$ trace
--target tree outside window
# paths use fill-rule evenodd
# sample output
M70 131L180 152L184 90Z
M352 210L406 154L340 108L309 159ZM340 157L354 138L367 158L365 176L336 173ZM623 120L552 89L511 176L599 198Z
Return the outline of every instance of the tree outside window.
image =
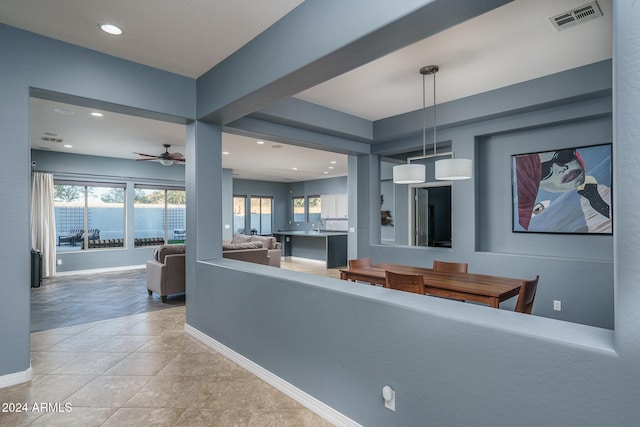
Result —
M305 197L302 196L292 197L293 215L293 221L298 222L304 222L306 218L306 212Z

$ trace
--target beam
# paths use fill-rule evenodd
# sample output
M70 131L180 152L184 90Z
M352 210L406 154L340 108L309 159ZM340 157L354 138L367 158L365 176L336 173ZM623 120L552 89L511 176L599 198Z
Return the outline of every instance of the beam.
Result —
M510 2L511 0L399 0L391 2L387 0L307 0L275 24L197 80L197 118L223 125L263 108L277 100L293 95L422 39Z

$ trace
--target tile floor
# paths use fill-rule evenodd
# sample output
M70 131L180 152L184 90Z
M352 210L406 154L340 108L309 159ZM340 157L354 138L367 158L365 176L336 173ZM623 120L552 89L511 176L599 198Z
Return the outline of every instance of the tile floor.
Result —
M31 333L31 361L34 379L30 382L0 389L0 404L19 404L27 412L0 412L0 426L224 426L325 427L331 425L296 402L218 353L195 340L184 332L185 306L174 307L103 320L35 332ZM339 269L326 269L323 263L284 258L282 268L339 278Z
M340 279L340 269L338 268L327 269L325 263L313 260L308 260L300 258L284 257L281 260L281 268L290 270L303 272L311 274L321 275Z
M87 324L31 333L31 355L34 378L31 382L0 389L0 403L27 404L28 412L0 412L0 426L185 426L331 426L327 422L234 363L184 333L185 307L176 307ZM41 408L41 404L47 405L41 412L33 409Z

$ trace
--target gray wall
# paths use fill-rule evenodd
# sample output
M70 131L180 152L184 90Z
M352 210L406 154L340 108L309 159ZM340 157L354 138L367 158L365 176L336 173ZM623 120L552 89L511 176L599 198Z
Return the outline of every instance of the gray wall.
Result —
M29 205L31 160L29 142L29 95L33 88L52 93L89 100L99 100L101 108L115 110L120 106L127 106L128 111L153 116L157 113L164 118L168 117L193 119L195 115L195 82L191 79L171 74L15 29L0 24L0 94L0 139L5 157L9 159L0 170L0 183L3 201L0 205L0 216L3 222L5 240L12 243L0 248L0 270L4 273L0 286L0 298L5 306L0 312L0 342L0 376L25 372L30 368L29 345L30 246ZM42 64L55 64L55 68L42 66Z
M225 215L230 215L229 220L224 223L231 225L232 213L231 195L245 195L273 196L273 212L274 218L273 231L296 229L296 223L293 222L291 200L291 196L303 196L323 194L347 194L347 176L288 183L239 179L225 180L224 184L225 192L231 196L226 196L223 211ZM310 224L300 223L297 229L311 229ZM224 227L225 239L233 237Z
M615 1L614 15L613 119L615 207L614 263L615 330L609 330L552 319L419 296L251 265L221 259L223 187L210 184L222 181L221 126L199 121L187 126L187 157L195 160L186 165L188 215L187 290L187 322L363 425L548 425L576 426L635 425L639 417L638 398L640 347L640 289L637 285L640 236L635 213L640 209L640 190L636 185L640 152L637 112L640 108L640 60L638 19L640 11L629 2ZM0 313L0 376L25 371L29 366L28 194L29 190L28 90L31 86L188 118L193 116L193 81L1 26L0 50L4 67L0 67L0 135L5 155L12 159L0 171L3 200L0 215L5 223L5 239L13 243L0 249L0 264L4 277L0 289L4 308ZM309 0L274 31L296 23L297 40L313 40L319 43L306 52L312 84L329 69L333 73L410 42L406 37L382 37L423 26L389 24L401 13L422 18L429 9L423 1L360 1L349 2L349 14L338 3ZM375 257L402 262L419 259L423 254L372 245L379 238L378 155L362 155L349 164L349 195L357 191L357 215L350 224L357 228L359 255L375 252ZM210 106L216 93L202 86L200 116L219 116L255 101L253 93L281 94L274 90L235 92L233 67L228 66L206 77L226 87L225 96L214 100L231 107ZM336 25L361 43L392 39L395 44L376 50L373 45L361 46L370 56L350 54L344 33L328 40L318 36L318 28L330 27L334 17L354 20L358 26ZM452 23L469 4L485 6L491 2L456 2L431 1L431 21L423 25L434 32ZM482 268L523 272L535 256L507 256L495 253L476 253ZM476 150L474 132L453 141L457 155L473 157ZM383 408L381 388L389 383L399 393L396 413ZM464 197L475 197L476 179L459 184L452 204L465 206ZM291 52L264 38L257 44L262 54L278 58ZM289 61L278 68L278 86L298 92L301 78L287 86L288 72L294 67ZM475 208L459 227L458 238L477 235ZM249 48L229 65L242 65L242 58L254 59ZM317 60L328 43L332 53L327 61ZM472 238L465 251L472 253L477 242ZM41 63L56 64L55 70L39 67ZM490 103L485 108L494 111L501 105ZM415 39L425 36L425 30L415 32ZM252 84L268 86L256 78ZM367 19L354 18L364 11Z
M36 162L36 170L41 171L52 172L55 179L86 180L101 182L115 182L127 184L127 200L132 200L135 184L146 184L184 186L185 168L181 165L166 167L154 162L137 162L133 160L99 157L39 150L31 150L31 160ZM57 272L65 272L103 268L143 265L152 257L154 247L134 247L134 235L133 206L130 202L126 207L126 244L124 248L66 252L57 252L57 259L63 263L55 268Z
M273 231L284 228L288 217L288 212L290 203L289 198L288 185L284 183L251 180L233 179L233 195L246 195L248 199L252 196L273 196L272 207L273 222L272 225ZM246 220L250 221L249 209L247 208ZM246 228L250 229L250 224L247 222Z
M300 196L304 197L321 195L348 194L347 180L347 176L322 179L305 181L288 184L289 196L289 201L287 209L287 221L283 230L310 230L317 226L315 223L307 222L306 221L300 222L293 221L293 211L291 203L291 197Z
M639 107L637 31L634 24L639 12L626 2L616 2L614 26L616 45L613 130L616 194L629 195L616 207L616 236L605 239L616 255L613 259L605 247L594 262L577 258L571 269L596 282L599 276L615 297L614 330L472 305L391 292L382 289L254 267L249 270L231 260L203 259L196 266L199 288L198 300L191 303L188 322L193 326L364 425L556 425L569 426L632 425L637 421L639 335L637 304L640 292L636 285L639 230L633 212L640 208L635 178L640 149L635 142L639 127L633 113ZM507 89L512 94L494 103L483 97L467 100L467 112L484 103L482 115L454 119L476 127L454 124L449 136L457 155L479 160L478 136L497 136L506 130L515 133L541 125L548 128L553 119L536 120L537 113L553 115L552 106L572 107L563 112L575 117L556 120L582 120L589 115L581 111L575 85L557 85L556 99L537 89L543 80ZM548 257L476 251L480 180L496 178L480 174L470 181L457 183L453 196L454 214L455 250L437 256L470 256L475 269L521 275L543 270L561 278L566 261ZM379 237L377 192L379 187L378 156L361 155L349 171L356 171L358 255L372 254L377 261L430 263L434 255L428 251L378 246ZM397 413L384 410L380 390L388 383L398 391ZM592 105L597 136L606 136L608 109ZM605 99L611 83L611 68L600 82ZM393 129L387 128L380 144L394 144ZM511 117L500 118L498 127L490 119L510 110ZM611 309L604 320L611 326ZM542 287L541 302L547 298ZM527 105L535 97L539 102Z
M438 248L392 247L381 245L377 235L370 234L370 255L375 261L395 262L430 267L434 259L469 263L469 271L530 279L540 274L540 282L533 311L535 315L610 329L614 329L613 235L564 235L512 233L511 164L511 155L533 152L610 143L612 138L611 62L604 61L599 63L438 106L444 127L439 131L439 140L450 141L457 156L474 159L474 180L454 182L452 188L452 249ZM385 140L374 145L372 151L381 156L392 153L402 146L409 152L421 143L420 120L413 112L378 123L377 132L385 135ZM406 212L400 208L407 205L407 185L395 185L397 213L394 227L400 238L406 235ZM403 132L402 138L394 140L389 137L394 130ZM562 311L553 311L554 300L562 301ZM486 105L494 106L497 111L485 117ZM513 299L502 304L503 308L512 309L516 303ZM560 85L566 93L563 99L556 98ZM411 125L416 131L412 137L405 134ZM583 86L584 81L598 82L592 86ZM477 118L469 119L475 110Z

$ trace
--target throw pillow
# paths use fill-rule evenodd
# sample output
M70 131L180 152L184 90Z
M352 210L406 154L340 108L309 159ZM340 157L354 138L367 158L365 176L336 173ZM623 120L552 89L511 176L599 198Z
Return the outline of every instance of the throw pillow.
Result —
M250 241L251 237L252 236L241 234L235 234L232 239L231 242L233 244L245 243Z
M250 241L255 242L262 242L264 247L268 249L274 249L276 241L275 237L269 236L263 236L254 235L250 236Z

